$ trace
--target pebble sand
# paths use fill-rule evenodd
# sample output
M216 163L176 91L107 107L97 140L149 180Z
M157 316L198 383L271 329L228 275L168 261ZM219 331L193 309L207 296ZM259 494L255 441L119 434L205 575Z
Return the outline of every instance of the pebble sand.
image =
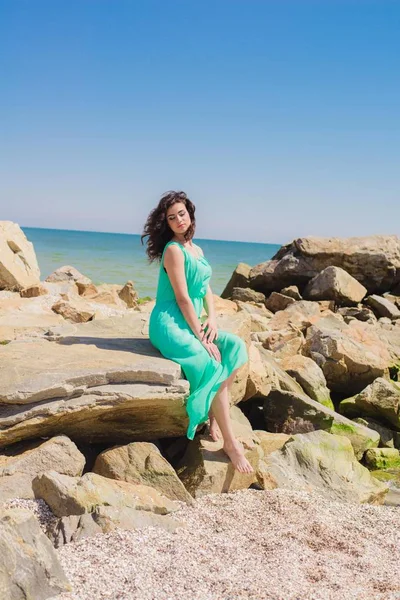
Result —
M400 600L400 510L394 507L347 504L329 501L318 495L277 489L272 491L245 490L230 494L210 495L198 500L192 508L183 505L174 516L187 525L173 533L153 528L132 532L118 531L73 543L56 550L60 560L73 586L73 592L57 596L55 600L325 600ZM36 509L43 512L44 504L36 504ZM45 512L43 522L50 516ZM32 500L25 505L35 506Z

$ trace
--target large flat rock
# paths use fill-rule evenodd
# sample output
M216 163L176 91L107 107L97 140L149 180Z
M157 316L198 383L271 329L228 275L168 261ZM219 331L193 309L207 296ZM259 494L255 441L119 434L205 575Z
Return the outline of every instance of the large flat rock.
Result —
M0 448L21 440L64 433L74 440L111 443L122 443L136 441L149 441L159 438L185 435L187 426L185 401L189 393L189 383L184 379L180 365L164 358L152 345L147 336L148 313L133 312L124 316L78 324L66 322L50 329L46 338L13 341L5 346L0 345ZM250 320L248 314L236 314L218 316L219 327L237 334L248 343L250 336ZM238 372L232 387L232 403L240 401L244 396L248 373L247 362Z
M0 448L21 440L45 436L64 434L76 441L107 443L114 444L135 441L149 441L163 437L184 436L188 425L185 402L189 389L188 381L180 380L175 385L117 384L94 387L79 397L49 400L32 404L2 406L0 414Z
M89 388L115 383L146 383L170 385L177 382L181 375L180 365L162 358L152 346L149 340L131 337L126 334L124 338L114 338L110 340L99 337L78 338L73 342L63 345L42 340L26 341L16 341L0 347L0 404L27 404L55 398L65 398L80 395Z

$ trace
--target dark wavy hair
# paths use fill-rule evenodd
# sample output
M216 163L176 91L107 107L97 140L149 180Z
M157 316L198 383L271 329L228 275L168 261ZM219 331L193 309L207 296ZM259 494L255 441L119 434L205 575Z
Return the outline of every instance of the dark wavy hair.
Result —
M186 241L194 237L195 227L195 206L183 191L169 191L162 196L156 208L151 211L147 219L141 238L142 246L144 243L143 239L148 238L146 242L147 246L146 251L150 262L161 259L164 248L174 235L167 222L166 214L168 209L176 203L183 203L188 211L191 220L191 224L184 235Z

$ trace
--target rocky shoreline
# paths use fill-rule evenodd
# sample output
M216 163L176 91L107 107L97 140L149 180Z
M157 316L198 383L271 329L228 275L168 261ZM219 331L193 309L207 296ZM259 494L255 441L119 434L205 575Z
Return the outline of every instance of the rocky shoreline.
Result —
M357 533L372 527L370 554L380 551L399 559L384 511L390 511L394 526L399 509L381 505L400 505L400 240L395 236L373 236L366 238L302 238L282 247L273 259L253 267L239 263L220 298L215 296L219 328L238 334L247 344L250 361L240 369L231 391L232 414L235 430L255 471L251 476L234 472L219 443L212 441L204 427L190 444L185 436L188 385L178 365L161 357L148 340L148 319L155 301L139 298L132 283L97 286L71 266L62 266L42 282L33 247L15 223L0 222L0 503L0 543L9 550L0 561L0 597L46 599L62 593L62 598L182 598L170 575L158 584L156 553L162 551L162 543L174 557L179 539L189 556L201 560L202 530L220 567L215 573L208 558L201 568L185 593L192 598L329 598L336 588L341 598L400 598L400 586L388 571L379 585L379 569L364 585L355 575L362 562L344 575L343 559L350 552L333 533L331 519L343 509L350 517L343 525L356 544ZM292 544L294 530L281 537L276 554L289 566L308 544L306 515L315 512L326 525L311 537L316 545L329 537L339 567L328 573L328 565L309 553L303 567L298 561L292 579L284 584L272 552L267 562L259 549L262 537L283 527L275 503L294 511L299 497L308 510L298 516L299 538ZM114 552L116 540L131 548L134 539L157 575L151 585L140 578L140 559L122 588L118 580L118 595L109 595L113 577L97 586L88 563L90 552L102 547L98 565ZM242 562L232 558L241 545L254 554L268 572L256 590L240 573ZM207 513L219 513L222 532L230 513L224 498L231 498L236 520L244 520L235 533L232 524L226 531L231 548L212 547L218 526L207 529ZM39 523L31 509L41 501L51 517ZM384 522L387 545L383 548L380 528ZM189 532L198 517L198 536ZM246 526L246 505L253 516ZM237 592L226 587L230 577ZM85 588L85 568L90 586ZM372 558L364 561L371 570ZM281 552L287 542L287 555Z

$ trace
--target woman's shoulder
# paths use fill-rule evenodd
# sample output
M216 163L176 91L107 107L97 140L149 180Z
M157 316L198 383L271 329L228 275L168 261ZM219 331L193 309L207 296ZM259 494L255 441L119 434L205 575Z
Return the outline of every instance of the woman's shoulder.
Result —
M165 256L174 257L179 257L183 254L181 245L177 242L173 241L168 241L164 249L164 258Z

